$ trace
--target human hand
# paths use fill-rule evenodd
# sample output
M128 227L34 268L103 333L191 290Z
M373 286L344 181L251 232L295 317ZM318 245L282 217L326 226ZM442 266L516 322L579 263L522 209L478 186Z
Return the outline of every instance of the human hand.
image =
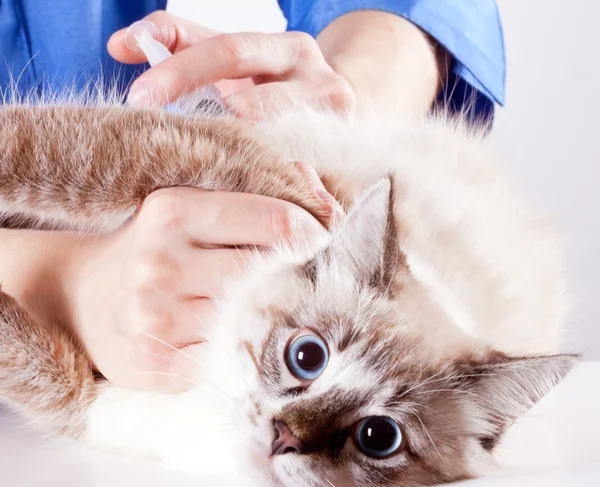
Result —
M264 119L285 108L306 104L330 107L339 112L351 109L355 103L353 91L347 81L328 65L317 43L310 35L298 32L271 34L249 33L221 34L163 11L156 11L144 19L153 23L158 29L157 39L165 45L175 55L153 67L139 77L130 88L129 102L134 105L164 105L204 85L215 84L224 95L223 103L240 117L252 120ZM144 54L131 48L131 40L127 36L127 30L123 29L114 34L108 42L109 53L117 60L129 64L146 62Z
M186 353L190 346L200 343L214 316L214 298L222 297L221 279L242 274L254 252L235 247L253 245L267 247L279 241L305 239L312 244L326 236L326 231L312 216L299 207L277 199L241 193L211 192L193 188L169 188L156 191L147 197L136 216L122 228L106 236L89 238L79 246L78 255L70 265L68 284L64 286L74 331L87 350L97 369L111 382L125 387L177 391L191 387L195 363ZM333 214L341 211L332 196L326 193L315 172L304 165L297 165Z

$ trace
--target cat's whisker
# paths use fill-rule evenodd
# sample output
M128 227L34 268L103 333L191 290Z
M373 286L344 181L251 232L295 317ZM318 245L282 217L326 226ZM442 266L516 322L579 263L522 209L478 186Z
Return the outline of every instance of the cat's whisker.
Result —
M402 393L398 398L399 399L407 395L407 394L424 386L435 381L439 381L446 380L446 378L433 380L444 372L442 369L431 376L412 387Z
M176 300L169 296L159 291L158 292L166 298L173 302L177 306L184 311L192 316L195 320L199 322L201 321L199 317L189 309L184 306ZM155 337L148 334L148 336L157 340L170 348L176 350L194 362L196 365L201 366L200 362L197 361L181 350ZM219 347L225 356L233 366L235 366L235 362L227 352L226 352L224 348L214 337L210 339L210 344L214 343ZM246 383L244 378L241 379L244 381L244 387L249 386ZM207 340L206 343L209 343Z
M240 418L207 410L188 410L184 412L187 413L202 412L202 414L213 414L222 417L232 422L215 423L211 421L210 425L211 428L230 427L238 427L242 424L242 418ZM195 424L189 425L184 428L171 428L165 431L164 430L160 436L161 440L166 436L171 435L178 434L192 430L201 427L205 428L208 425L199 423L201 424Z
M214 382L209 380L205 377L203 379L202 386L206 385L211 387L213 389L221 393L231 400L234 404L238 402L241 398L241 396L237 396L225 391L218 385ZM247 391L242 391L245 392Z
M243 417L224 413L217 411L210 410L206 409L189 409L185 412L208 414L227 418L233 420L239 421L243 421Z
M360 324L361 322L361 314L363 310L363 299L360 299L359 297L356 314L355 316L356 322Z
M156 291L164 297L168 299L178 307L182 310L189 314L192 318L200 323L201 321L199 317L189 309L170 296L157 290ZM215 338L211 338L209 343L214 343L218 345L228 360L230 361L231 365L235 366L235 363L229 354L225 350L218 342ZM171 348L174 348L194 362L196 365L201 366L201 364L193 359L183 352L157 338L152 336L152 337ZM247 387L246 382L243 386Z
M471 391L464 390L458 389L436 389L420 392L413 393L416 395L423 395L432 393L445 392L461 395L469 396L475 398L477 402L484 404L491 409L497 409L497 407L487 399L484 397Z
M164 432L160 437L162 440L165 436L172 435L178 435L182 433L191 432L200 428L206 428L207 424L195 424L184 427L186 428L174 428ZM237 428L241 425L238 423L231 423L226 422L222 423L213 424L209 425L213 428Z
M435 389L423 391L414 392L413 395L423 395L441 392L455 393L460 394L464 394L471 395L477 397L479 396L471 391L469 391L458 389L446 388L444 389Z
M412 406L416 409L422 408L427 410L439 416L447 422L451 427L457 428L457 426L453 423L444 415L432 408L420 403L406 403L399 401L401 402L396 402L388 403L386 407L392 407L401 405L408 406L406 405Z
M236 364L225 348L215 337L211 337L208 343L217 345L222 353L225 355L231 364L234 368ZM248 384L244 375L244 374L237 375L241 380L246 391L249 389Z
M198 387L208 387L221 394L230 401L235 404L237 402L236 398L231 395L215 384L209 381L204 380L200 382L184 376L172 373L156 371L142 371L136 375L148 374L165 376L183 380L187 381L193 384Z
M423 429L423 430L427 436L433 447L437 453L440 459L443 460L443 458L428 430L425 426L419 414L415 412L411 413L411 414L415 416L421 425Z
M181 350L171 345L157 337L151 334L146 332L141 332L145 335L151 338L156 340L160 343L177 352L181 354L186 358L192 361L192 362L200 367L201 366L200 362L195 359ZM202 383L196 382L194 383L199 386L204 385L208 385L212 387L216 390L227 396L230 400L235 401L230 395L216 385L208 381L203 381Z
M159 338L154 335L147 332L142 332L142 334L164 345L170 349L180 354L184 357L189 360L196 365L201 366L200 362L188 354Z
M450 382L453 380L465 378L470 378L486 376L492 376L495 374L471 374L465 375L451 376L435 379L437 377L445 371L441 370L427 379L414 386L410 388L397 398L400 399L405 396L409 393L427 385L439 382Z

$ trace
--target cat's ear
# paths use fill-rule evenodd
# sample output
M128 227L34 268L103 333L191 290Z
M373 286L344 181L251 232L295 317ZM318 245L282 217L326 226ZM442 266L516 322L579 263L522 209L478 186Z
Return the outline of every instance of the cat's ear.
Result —
M578 357L574 355L559 355L524 358L511 358L498 353L490 362L468 365L466 374L459 376L463 378L456 384L457 388L467 393L464 397L469 406L465 412L472 427L472 432L479 440L485 450L492 450L510 425L537 403L560 382L578 362Z
M375 184L358 203L335 234L331 244L327 250L333 258L349 267L356 276L362 281L385 290L390 290L390 284L395 276L400 272L407 269L405 256L400 249L398 242L398 230L394 210L395 188L393 177L391 176Z

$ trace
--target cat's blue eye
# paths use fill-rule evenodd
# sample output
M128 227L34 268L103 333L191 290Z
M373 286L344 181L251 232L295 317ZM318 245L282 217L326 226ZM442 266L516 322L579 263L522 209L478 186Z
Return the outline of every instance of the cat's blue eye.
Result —
M389 456L396 452L402 447L403 441L403 435L398 425L391 418L383 416L373 416L365 418L360 421L355 429L354 438L355 443L359 450L366 455L373 458L384 458Z
M312 333L307 333L298 336L291 341L286 350L286 362L289 370L295 377L301 380L314 380L320 376L327 366L328 360L328 349L324 341L318 336Z

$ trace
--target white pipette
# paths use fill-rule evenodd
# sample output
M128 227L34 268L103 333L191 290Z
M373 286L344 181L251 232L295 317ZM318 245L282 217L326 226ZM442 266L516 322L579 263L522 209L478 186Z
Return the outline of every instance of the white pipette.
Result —
M130 48L140 50L145 54L150 66L154 66L167 59L173 54L160 42L153 36L152 31L158 36L159 32L155 25L151 22L147 21L138 21L131 25L127 31L126 42ZM221 92L213 85L207 85L181 97L170 107L178 111L190 112L194 112L200 103L207 101L216 101L221 99ZM136 44L132 46L132 41L131 36Z

